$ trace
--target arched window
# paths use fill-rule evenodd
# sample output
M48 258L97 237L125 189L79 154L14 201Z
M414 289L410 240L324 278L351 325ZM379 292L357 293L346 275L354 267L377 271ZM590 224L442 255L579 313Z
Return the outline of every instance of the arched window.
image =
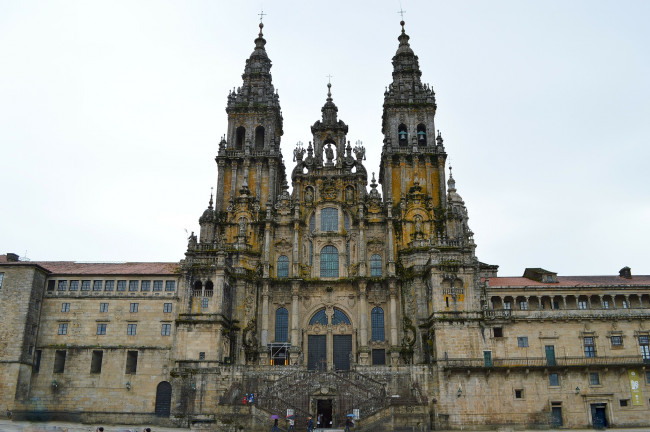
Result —
M350 221L348 216L347 213L344 212L344 226L347 232L348 231L350 230Z
M422 146L426 146L427 144L427 139L426 126L423 124L419 124L417 127L417 131L418 145Z
M342 311L338 309L334 308L334 313L332 319L332 325L336 325L342 323L344 324L351 325L351 323L349 319L346 314Z
M289 261L287 255L283 255L278 258L277 263L277 277L280 278L287 278L289 275Z
M402 124L401 123L398 127L398 136L399 146L407 146L408 144L408 135L406 125Z
M283 308L276 309L275 324L275 342L288 342L288 313L287 309Z
M236 149L243 149L245 137L245 129L242 125L236 129L236 139L235 143Z
M324 308L316 312L309 322L309 325L319 324L323 325L327 325L328 323L327 316Z
M330 231L338 231L338 209L334 208L323 208L321 211L321 231L325 232Z
M201 281L199 280L195 281L193 288L195 291L201 291L203 286Z
M374 307L371 312L371 341L385 341L384 317L383 309L379 307Z
M327 245L321 249L320 260L320 277L339 277L339 264L338 251L335 247L331 245Z
M258 149L263 149L264 147L264 135L265 131L263 126L258 126L255 131L255 148Z
M312 235L315 228L315 216L312 214L309 221L309 231Z
M207 281L205 285L206 296L207 294L212 295L212 294L214 287L214 283L211 281Z
M376 254L375 254L371 256L371 276L376 277L381 277L382 275L382 259L380 255Z

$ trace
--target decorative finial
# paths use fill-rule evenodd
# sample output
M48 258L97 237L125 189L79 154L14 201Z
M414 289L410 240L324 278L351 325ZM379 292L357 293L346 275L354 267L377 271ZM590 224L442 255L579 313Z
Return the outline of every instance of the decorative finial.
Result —
M396 13L399 13L401 16L401 25L404 26L404 14L407 12L402 8L401 1L400 4L400 10Z
M259 35L257 35L261 38L263 37L263 33L262 30L264 26L263 23L260 22L259 27L260 28Z
M326 77L328 78L328 84L331 84L331 78L334 77L330 74L329 73Z
M209 207L212 208L213 204L213 187L211 187L211 192L210 196Z
M451 179L453 178L452 171L452 166L450 164L449 168L450 178Z
M331 83L328 82L327 86L328 90L327 97L328 95L327 101L332 101L331 94L331 85L332 87Z

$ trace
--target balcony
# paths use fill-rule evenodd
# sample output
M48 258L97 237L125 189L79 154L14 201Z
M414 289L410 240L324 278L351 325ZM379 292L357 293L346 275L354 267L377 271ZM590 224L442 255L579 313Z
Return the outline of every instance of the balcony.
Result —
M540 369L549 368L608 367L628 367L641 366L650 364L650 358L644 358L640 355L632 356L612 356L592 357L588 358L584 357L555 357L554 361L543 357L513 358L493 358L490 362L486 362L484 358L472 358L439 360L438 363L443 369L450 370L458 369L467 370L475 369L478 370L502 370L520 368L529 369L536 368Z

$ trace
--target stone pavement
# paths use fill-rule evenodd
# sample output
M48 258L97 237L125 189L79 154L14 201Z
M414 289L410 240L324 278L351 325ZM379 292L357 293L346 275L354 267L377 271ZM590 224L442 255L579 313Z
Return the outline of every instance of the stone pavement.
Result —
M103 426L105 432L142 432L146 426L112 425L87 425L76 423L50 422L14 422L4 419L0 419L0 432L95 432L96 426ZM166 428L154 426L151 432L189 432L189 429L177 428ZM648 428L611 428L604 431L629 432L648 432ZM488 429L494 432L540 432L537 430L526 430L515 428L500 428L498 429ZM585 432L603 432L593 429L545 429L544 432L566 432L570 430ZM315 429L315 432L336 432L343 431L343 429ZM452 431L439 431L442 432L456 432L460 431L457 429Z
M135 426L133 425L90 425L75 423L53 422L14 422L4 419L0 419L0 432L94 432L98 426L103 426L105 432L142 432L146 425ZM155 426L150 426L153 432L189 432L189 429L173 428L166 428Z

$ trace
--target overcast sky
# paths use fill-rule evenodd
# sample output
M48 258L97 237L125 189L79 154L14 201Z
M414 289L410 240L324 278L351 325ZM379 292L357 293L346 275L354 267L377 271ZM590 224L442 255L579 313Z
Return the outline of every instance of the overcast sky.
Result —
M332 92L341 119L349 125L348 140L366 145L368 172L378 172L382 141L381 120L384 87L389 84L399 31L399 1L136 1L1 1L0 6L0 253L14 252L34 260L120 261L179 261L187 248L186 231L198 231L198 221L217 179L216 152L227 125L225 106L229 89L240 85L244 64L254 47L260 9L264 8L264 34L284 117L284 133L281 144L289 173L296 141L310 142L310 125L317 120L326 97L326 75L332 74ZM614 274L627 264L634 274L650 274L650 147L650 1L425 1L403 0L407 33L420 62L423 80L435 89L438 107L436 126L441 130L459 192L466 202L480 261L500 265L500 275L522 275L525 267L543 267L563 275Z

